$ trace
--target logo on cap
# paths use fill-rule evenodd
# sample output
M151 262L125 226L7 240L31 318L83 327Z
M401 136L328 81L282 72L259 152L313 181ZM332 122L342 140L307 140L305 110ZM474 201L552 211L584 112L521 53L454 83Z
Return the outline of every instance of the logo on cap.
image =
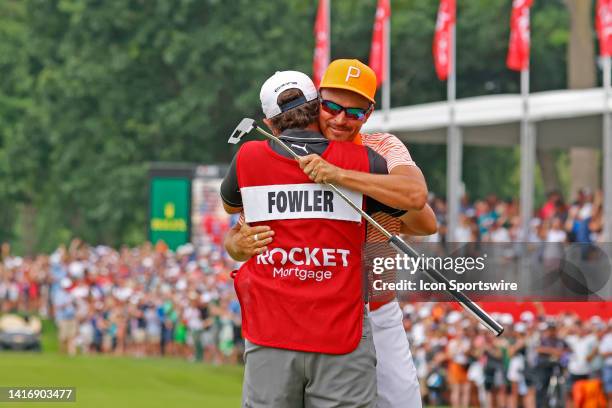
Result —
M345 80L345 82L348 82L351 77L354 78L358 78L361 74L361 70L358 68L354 66L349 66Z
M295 86L297 89L298 83L294 81L290 81L292 82L288 82L284 83L276 88L274 90L275 93L278 93L279 90L288 86Z

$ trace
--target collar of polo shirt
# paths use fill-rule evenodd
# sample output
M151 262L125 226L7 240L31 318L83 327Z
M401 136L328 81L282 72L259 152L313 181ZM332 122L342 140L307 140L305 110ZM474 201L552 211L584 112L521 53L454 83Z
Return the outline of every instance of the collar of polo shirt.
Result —
M328 141L320 133L308 130L300 129L287 129L280 135L280 139L291 141L304 142L313 142Z

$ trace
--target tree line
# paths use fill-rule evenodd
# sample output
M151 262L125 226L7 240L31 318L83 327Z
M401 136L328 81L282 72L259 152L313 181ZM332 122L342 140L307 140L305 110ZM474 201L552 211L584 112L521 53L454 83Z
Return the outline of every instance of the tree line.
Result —
M0 241L12 241L21 251L48 250L76 235L90 243L135 244L146 240L147 174L149 163L159 161L211 164L228 162L235 151L226 143L228 134L243 116L261 117L258 95L261 83L276 70L293 69L310 73L314 43L313 28L317 1L209 0L4 0L0 2L0 224ZM507 0L458 1L457 43L458 97L519 91L519 75L505 68L511 2ZM435 78L431 48L438 2L430 0L393 0L392 5L392 107L445 99L445 84ZM565 88L570 14L563 0L538 0L532 10L532 91ZM510 197L518 193L518 151L465 147L464 179L469 193L475 197L491 192ZM358 58L367 63L376 0L331 1L332 58ZM445 190L446 147L434 145L408 146L429 180L430 190L442 194Z

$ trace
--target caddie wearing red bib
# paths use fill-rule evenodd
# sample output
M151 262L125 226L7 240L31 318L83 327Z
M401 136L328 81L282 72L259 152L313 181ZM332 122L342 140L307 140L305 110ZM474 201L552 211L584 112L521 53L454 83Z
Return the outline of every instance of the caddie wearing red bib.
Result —
M369 323L364 315L361 262L362 243L365 238L365 224L356 212L328 187L313 183L294 160L275 144L266 141L246 142L238 152L222 184L221 193L226 209L232 212L244 210L245 221L254 226L264 223L276 231L274 245L264 252L248 260L233 277L242 311L242 325L246 343L243 407L373 407L376 394L375 356ZM349 143L327 141L318 131L318 108L317 91L308 76L294 71L283 71L275 74L263 84L260 96L267 126L298 154L316 153L338 167L363 172L386 173L386 162L369 148ZM365 205L369 211L383 210L397 216L404 214L369 199ZM342 189L355 203L365 203L364 197L358 192Z
M259 345L302 351L335 354L347 354L355 349L361 337L362 312L361 248L365 233L365 224L361 222L361 217L331 189L311 182L294 160L279 155L264 141L247 142L239 151L236 164L238 183L242 197L246 221L254 225L264 221L276 231L275 246L267 252L252 258L241 267L235 279L236 290L243 307L243 332L247 339ZM323 154L325 159L342 167L369 171L367 151L354 145L339 146L340 142L331 142ZM345 190L358 203L362 201L362 195Z

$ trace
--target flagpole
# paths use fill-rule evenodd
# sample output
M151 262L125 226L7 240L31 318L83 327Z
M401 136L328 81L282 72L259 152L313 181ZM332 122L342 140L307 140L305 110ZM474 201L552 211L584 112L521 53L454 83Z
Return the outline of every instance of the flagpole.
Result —
M331 61L331 10L330 12L331 4L331 0L326 0L326 11L325 9L327 24L327 39L328 37L327 44L327 54L326 58L328 66Z
M382 96L383 107L384 117L384 125L387 130L389 126L390 94L390 85L391 81L390 68L390 53L391 49L390 44L390 24L391 16L389 15L386 19L384 25L383 32L385 47L384 52L384 73L385 79L383 83ZM389 9L391 1L389 0Z
M603 181L603 221L604 219L603 232L604 242L612 242L612 140L611 117L609 105L609 99L611 91L611 82L612 78L611 67L611 56L603 56L603 71L604 93L605 100L603 122L603 164L604 168Z
M460 200L459 194L461 181L462 177L461 172L462 168L461 163L462 146L461 135L456 125L456 111L455 107L456 97L456 23L453 22L450 35L450 66L447 84L447 101L449 108L449 125L447 131L447 187L448 217L447 242L455 242L455 233L458 227L459 210Z
M448 79L447 84L447 98L449 103L450 109L451 121L451 125L454 125L455 107L454 105L456 96L456 71L455 67L456 51L456 43L455 39L456 33L456 25L457 24L453 23L451 31L450 44L451 53L450 62L450 70Z

